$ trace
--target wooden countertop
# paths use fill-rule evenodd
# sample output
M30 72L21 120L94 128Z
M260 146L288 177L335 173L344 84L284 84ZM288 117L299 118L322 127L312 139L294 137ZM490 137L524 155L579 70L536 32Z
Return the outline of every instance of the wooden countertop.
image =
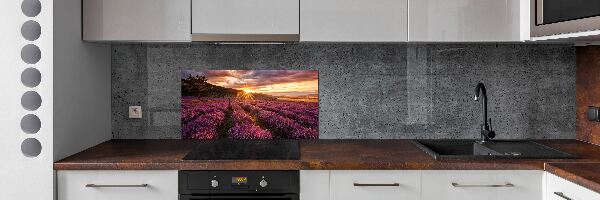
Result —
M583 163L569 162L563 163L546 163L545 170L560 177L587 188L596 192L600 193L600 174L598 171L600 168L600 162Z
M477 160L471 159L435 160L413 144L408 140L306 140L300 142L301 160L274 160L270 161L250 160L228 160L188 161L180 160L195 146L195 141L187 140L110 140L54 163L54 170L299 170L303 169L358 170L403 170L482 170L509 169L542 170L546 162L600 162L600 146L590 144L575 140L541 140L537 142L581 157L581 159L483 159Z
M435 160L413 144L408 140L306 140L300 142L300 160L274 160L270 161L250 160L234 160L187 161L181 160L195 145L196 141L186 140L110 140L54 163L54 170L542 170L546 170L561 177L600 193L600 174L596 172L600 165L600 146L574 140L537 140L536 142L570 153L581 158L575 159L469 159Z

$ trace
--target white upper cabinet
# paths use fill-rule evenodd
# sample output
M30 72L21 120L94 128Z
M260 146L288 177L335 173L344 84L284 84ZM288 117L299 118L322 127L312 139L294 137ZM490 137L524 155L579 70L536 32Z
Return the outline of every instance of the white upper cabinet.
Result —
M528 0L409 0L409 33L408 40L420 42L475 42L498 41L524 41L530 39L530 17L529 13L530 3Z
M191 12L189 0L83 0L82 13L83 11L83 40L88 41L148 41L152 42L171 41L190 41L191 23Z
M408 0L302 0L300 4L301 30L300 41L321 41L344 42L403 42L407 41L407 34Z
M83 40L90 41L231 41L237 42L258 41L353 42L494 42L530 40L530 1L524 0L112 0L83 0Z
M279 41L298 40L300 17L299 0L192 0L192 39L196 41Z

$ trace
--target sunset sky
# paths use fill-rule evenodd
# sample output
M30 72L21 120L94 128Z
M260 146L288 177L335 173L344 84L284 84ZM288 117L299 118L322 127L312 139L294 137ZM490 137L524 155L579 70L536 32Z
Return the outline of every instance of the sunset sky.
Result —
M194 76L198 75L207 77L209 83L216 85L245 91L255 93L261 93L274 96L286 96L290 97L311 96L317 96L318 92L318 70L208 70L204 71L184 70L182 72L182 78L186 78L190 75Z

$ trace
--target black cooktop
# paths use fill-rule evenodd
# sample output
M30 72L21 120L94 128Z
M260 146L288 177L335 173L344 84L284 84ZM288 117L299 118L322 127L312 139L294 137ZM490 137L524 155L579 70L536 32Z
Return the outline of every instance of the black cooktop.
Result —
M183 160L295 160L299 159L299 144L297 140L211 140L209 141L199 141L195 148L184 157Z

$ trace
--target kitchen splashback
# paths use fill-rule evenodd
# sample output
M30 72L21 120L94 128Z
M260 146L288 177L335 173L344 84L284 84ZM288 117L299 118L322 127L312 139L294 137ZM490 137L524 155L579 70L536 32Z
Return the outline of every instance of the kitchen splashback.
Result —
M477 82L484 82L488 90L489 112L497 138L575 138L575 48L569 45L489 44L342 44L303 43L290 45L224 45L202 44L131 44L113 45L112 62L112 126L113 138L130 139L181 138L181 69L204 70L234 69L243 70L277 69L298 70L319 70L319 134L321 139L456 138L478 138L482 112L480 102L473 101L474 89ZM127 111L129 105L142 105L143 119L129 119Z
M318 110L318 70L205 70L201 71L193 70L183 70L181 76L181 123L182 139L210 140L227 139L241 140L246 139L317 139L319 135Z

